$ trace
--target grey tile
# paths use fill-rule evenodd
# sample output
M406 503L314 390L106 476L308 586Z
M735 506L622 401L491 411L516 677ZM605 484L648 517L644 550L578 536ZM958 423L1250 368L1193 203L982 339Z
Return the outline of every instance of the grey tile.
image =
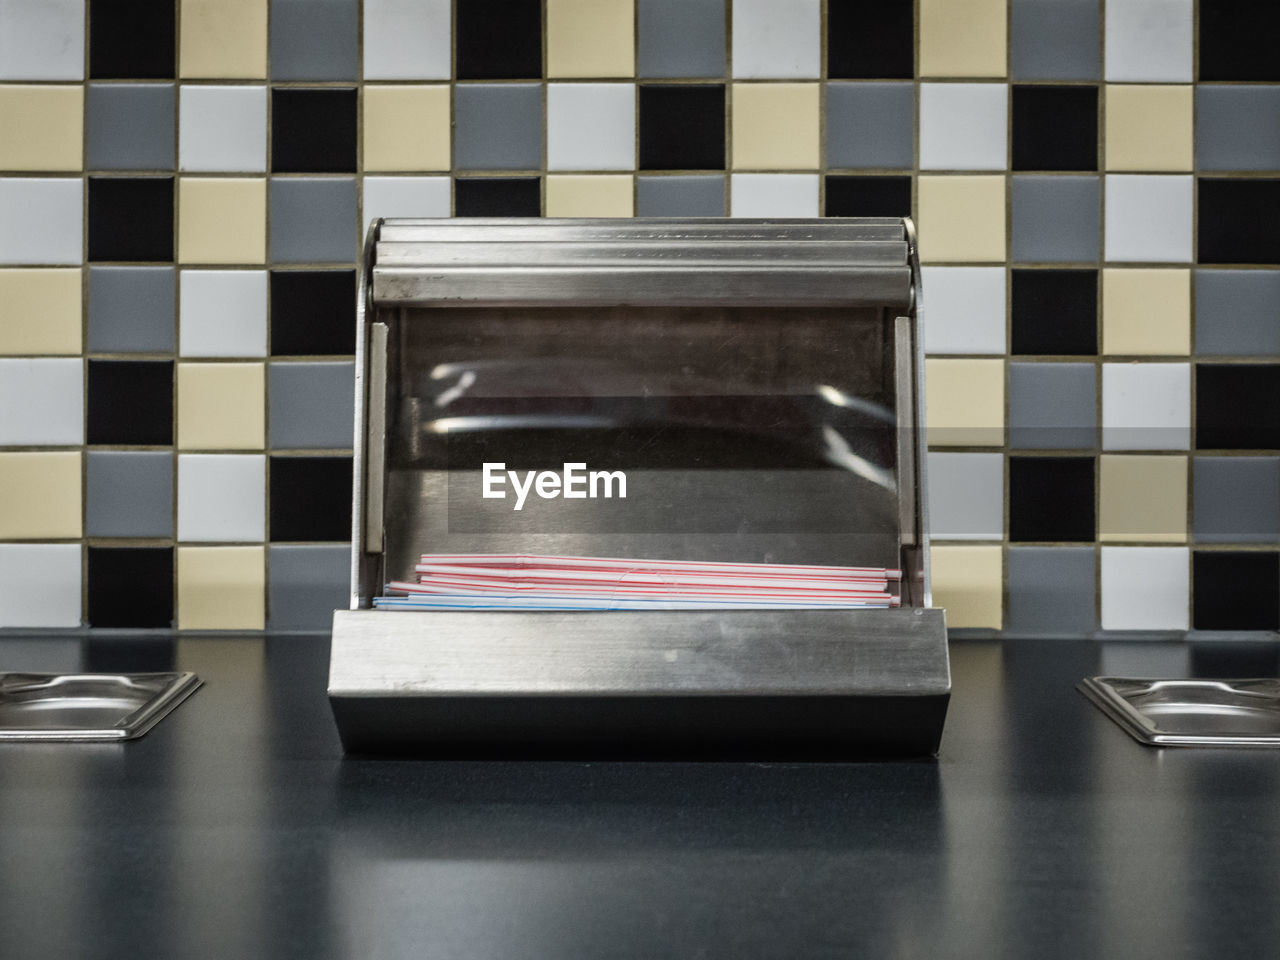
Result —
M455 169L485 170L489 169L516 170L538 169L541 165L543 129L542 87L537 84L459 84L454 90L454 123Z
M934 539L1000 539L1003 533L1004 497L1004 455L999 453L963 453L929 452L928 457L928 472L929 518L931 534Z
M687 217L719 217L725 215L725 177L721 176L643 176L638 178L637 189L637 216Z
M1193 461L1193 535L1198 542L1273 543L1280 541L1280 457L1214 457L1198 456Z
M913 165L914 147L914 86L910 83L883 83L837 82L827 84L826 118L827 130L827 163L829 167L910 169Z
M270 60L272 80L357 80L359 58L359 0L271 0Z
M1089 363L1011 363L1009 389L1009 445L1015 449L1072 449L1093 448L1097 443L1096 367Z
M270 255L274 262L350 263L357 259L359 239L357 204L357 186L354 178L272 178L270 185Z
M659 77L668 78L720 77L725 75L726 59L725 3L721 0L638 0L638 41L637 76L647 78Z
M273 449L305 448L328 449L351 449L353 442L353 402L354 364L347 362L271 363L269 376L270 412L270 444Z
M334 609L347 608L350 589L351 552L349 545L306 545L272 546L268 548L269 609L268 625L271 630L330 630Z
M173 533L173 456L171 452L88 451L86 468L86 535L92 537L171 537Z
M1195 139L1196 161L1200 170L1274 170L1280 167L1280 86L1198 86L1196 92Z
M1006 634L1072 635L1091 632L1098 628L1095 594L1095 557L1093 547L1011 547L1008 552L1008 616L1005 626Z
M1100 74L1099 41L1099 0L1012 0L1010 31L1010 62L1011 78L1015 80L1096 80Z
M85 106L86 167L91 170L131 169L136 170L173 169L175 164L175 93L173 84L88 84Z
M1097 262L1099 255L1099 239L1100 179L1094 176L1019 176L1012 179L1012 256L1016 262Z
M1195 279L1195 350L1200 355L1280 355L1280 270L1198 270Z
M174 351L175 269L170 267L90 266L89 271L88 296L88 351L93 352L170 352Z

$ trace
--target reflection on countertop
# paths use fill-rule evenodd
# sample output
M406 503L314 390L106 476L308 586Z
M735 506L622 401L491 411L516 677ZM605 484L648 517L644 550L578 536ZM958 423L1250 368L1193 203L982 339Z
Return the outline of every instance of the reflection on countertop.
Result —
M1277 676L1280 644L965 641L952 644L954 695L938 762L805 764L438 761L343 758L325 696L328 642L322 637L213 637L4 638L0 643L4 670L192 670L207 686L147 736L132 744L3 745L0 752L0 936L6 956L357 957L775 956L1042 957L1267 955L1280 938L1280 751L1154 750L1136 744L1073 689L1082 676Z

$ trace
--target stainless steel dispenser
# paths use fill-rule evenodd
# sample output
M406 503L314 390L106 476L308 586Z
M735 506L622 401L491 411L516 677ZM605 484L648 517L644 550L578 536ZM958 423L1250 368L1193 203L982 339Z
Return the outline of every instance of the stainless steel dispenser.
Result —
M335 612L328 696L348 751L660 754L770 758L928 756L937 751L950 691L944 613L931 607L928 560L919 271L912 223L901 219L777 220L405 220L376 221L369 231L359 292L351 608ZM894 609L645 611L403 611L371 608L389 581L409 579L422 552L536 554L900 567L901 606ZM626 472L627 498L531 500L521 509L481 494L481 462L559 466L562 459Z

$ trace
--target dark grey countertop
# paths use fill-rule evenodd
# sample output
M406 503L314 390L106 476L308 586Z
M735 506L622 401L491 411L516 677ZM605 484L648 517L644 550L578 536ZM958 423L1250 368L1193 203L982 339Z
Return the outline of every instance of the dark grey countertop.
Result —
M328 641L321 637L132 638L0 639L0 664L8 670L195 670L207 684L145 738L130 744L0 745L0 955L6 957L399 957L519 958L534 957L1192 957L1273 956L1280 945L1280 751L1150 749L1134 742L1073 689L1084 675L1277 676L1280 644L1185 644L1013 640L953 643L954 696L938 762L813 764L430 761L343 758L325 698Z

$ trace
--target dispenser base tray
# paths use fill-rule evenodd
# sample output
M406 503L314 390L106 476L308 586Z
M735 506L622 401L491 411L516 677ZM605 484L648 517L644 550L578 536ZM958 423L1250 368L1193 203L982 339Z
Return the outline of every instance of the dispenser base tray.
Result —
M330 703L345 747L349 752L472 755L672 756L771 760L933 756L937 751L951 690L943 611L904 608L895 610L785 611L444 612L359 610L335 612L329 688Z

